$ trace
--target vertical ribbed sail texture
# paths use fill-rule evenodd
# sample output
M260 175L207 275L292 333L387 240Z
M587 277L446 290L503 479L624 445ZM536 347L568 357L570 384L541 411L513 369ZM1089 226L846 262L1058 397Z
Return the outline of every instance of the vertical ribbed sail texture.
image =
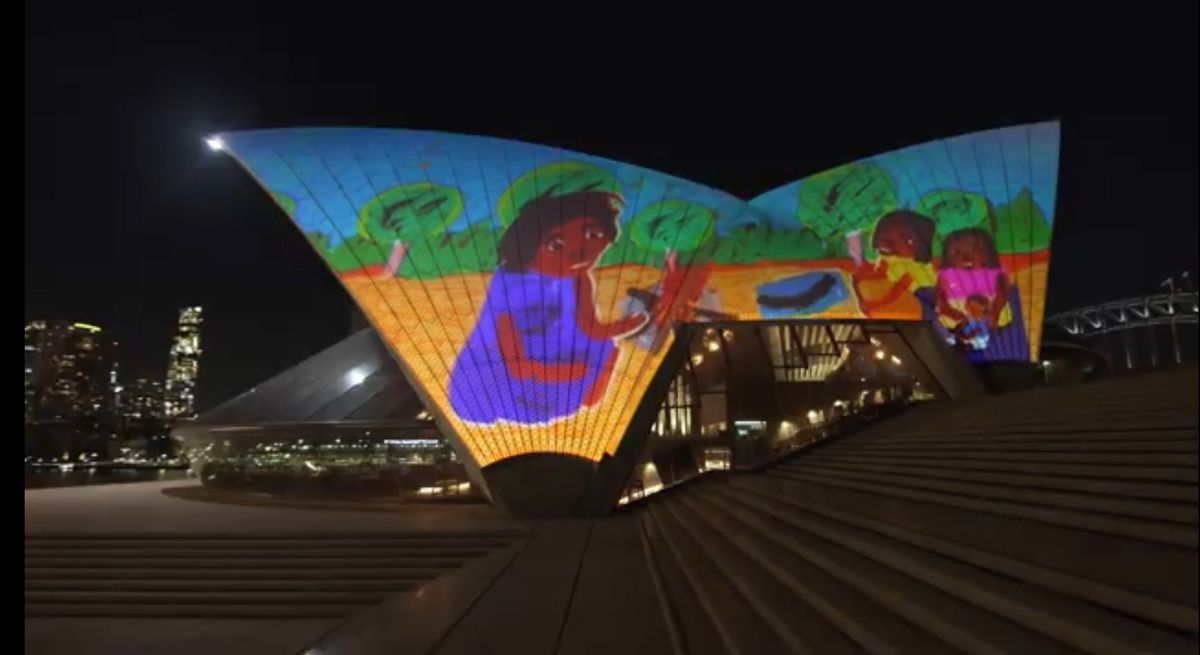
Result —
M525 453L564 453L595 461L615 450L682 321L861 319L932 321L972 361L1036 359L1044 299L1058 160L1058 124L1046 123L982 132L905 148L819 173L761 195L749 203L714 189L635 166L545 146L482 137L391 129L329 128L252 131L221 135L230 150L305 234L400 360L415 386L480 467Z
M480 137L399 130L330 128L257 131L222 135L230 150L305 233L404 365L415 384L481 466L523 453L559 452L596 460L615 448L669 346L674 322L693 318L693 305L712 298L705 279L719 223L762 222L757 211L733 196L660 173L555 148Z
M766 192L749 202L779 221L800 225L821 240L828 253L847 270L859 310L866 319L931 319L941 334L972 362L1037 360L1040 342L1057 185L1060 135L1057 121L983 131L911 146L852 162Z

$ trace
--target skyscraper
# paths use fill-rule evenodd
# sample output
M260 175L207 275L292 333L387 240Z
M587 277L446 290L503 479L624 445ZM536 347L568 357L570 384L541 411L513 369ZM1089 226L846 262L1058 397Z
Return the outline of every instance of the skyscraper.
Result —
M110 412L112 403L110 378L112 374L115 344L102 337L102 328L87 323L37 320L25 325L25 410L27 418L67 418L87 415L94 416Z
M168 419L181 418L190 418L195 416L195 387L198 374L198 361L201 353L200 342L200 331L202 320L202 309L199 305L180 309L177 331L171 347L165 383L165 396L164 411Z
M119 412L121 419L126 426L160 422L164 419L164 386L162 381L137 378L121 386Z

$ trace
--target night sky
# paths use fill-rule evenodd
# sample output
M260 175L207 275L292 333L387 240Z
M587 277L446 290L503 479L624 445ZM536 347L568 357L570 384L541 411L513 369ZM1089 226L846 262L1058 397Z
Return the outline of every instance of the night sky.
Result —
M288 26L280 17L241 17L245 24L172 21L162 15L75 25L59 2L27 8L25 64L25 318L65 318L101 324L118 339L126 375L162 377L177 308L190 303L206 307L198 404L206 409L347 335L353 306L301 235L232 161L206 152L200 138L211 131L307 125L361 125L456 131L548 143L668 172L747 197L845 161L925 140L1010 124L1060 118L1063 137L1049 297L1049 311L1156 290L1162 279L1181 270L1197 271L1197 23L1195 13L1145 24L947 29L917 28L856 35L810 28L785 39L765 38L704 48L704 37L674 42L644 33L574 34L548 28L425 27L398 35L346 32L343 44L326 33L311 41L300 35L315 26Z

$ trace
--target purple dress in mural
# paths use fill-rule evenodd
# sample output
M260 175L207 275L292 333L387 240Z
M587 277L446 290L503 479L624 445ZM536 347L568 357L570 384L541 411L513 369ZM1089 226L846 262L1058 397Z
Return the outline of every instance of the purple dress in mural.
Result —
M578 299L574 279L553 277L531 272L518 273L498 270L491 279L483 308L465 346L458 355L451 374L449 393L451 406L460 419L467 422L487 424L502 420L526 424L544 423L574 414L579 410L615 349L612 339L592 339L579 328L575 320ZM504 360L498 326L505 315L510 317L525 356L534 362L559 365L582 364L586 373L581 378L568 381L543 381L523 374L519 363Z

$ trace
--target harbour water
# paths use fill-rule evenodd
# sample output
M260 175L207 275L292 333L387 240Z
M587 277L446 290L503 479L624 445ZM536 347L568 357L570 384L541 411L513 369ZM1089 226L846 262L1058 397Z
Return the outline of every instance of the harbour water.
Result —
M149 481L176 480L187 479L187 471L183 469L112 468L91 468L67 470L56 468L35 468L26 466L25 471L25 489L32 489Z

